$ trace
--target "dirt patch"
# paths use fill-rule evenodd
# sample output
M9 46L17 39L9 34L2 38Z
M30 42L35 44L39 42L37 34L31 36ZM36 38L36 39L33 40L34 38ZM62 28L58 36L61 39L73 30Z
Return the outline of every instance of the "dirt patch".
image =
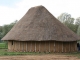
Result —
M77 58L77 57L65 55L28 55L24 56L0 56L0 60L80 60L80 59Z

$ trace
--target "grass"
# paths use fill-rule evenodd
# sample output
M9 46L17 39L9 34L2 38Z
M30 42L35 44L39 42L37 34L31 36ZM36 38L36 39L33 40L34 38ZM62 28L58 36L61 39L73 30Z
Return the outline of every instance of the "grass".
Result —
M0 49L7 49L7 43L3 43L5 42L1 43L0 44Z
M60 55L70 55L75 56L79 58L80 58L80 52L67 53L40 53L36 52L38 53L32 52L8 52L7 49L0 49L0 56L10 56L23 55L43 55L47 54Z
M21 55L39 55L50 54L48 53L40 53L36 52L38 53L32 52L8 52L7 49L0 49L0 56L8 56Z
M7 49L7 44L5 43L0 43L0 56L8 56L21 55L37 55L50 54L57 54L68 55L72 55L77 57L80 58L80 52L67 53L41 53L29 52L8 52Z

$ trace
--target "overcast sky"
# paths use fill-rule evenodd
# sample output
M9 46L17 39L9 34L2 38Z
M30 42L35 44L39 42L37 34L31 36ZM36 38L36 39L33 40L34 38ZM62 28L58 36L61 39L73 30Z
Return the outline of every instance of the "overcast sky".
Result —
M29 8L36 6L41 5L45 6L55 17L58 17L60 14L65 12L71 14L71 16L75 18L80 17L80 0L0 0L0 25L8 24L15 21L16 20L20 20L25 13L29 10Z

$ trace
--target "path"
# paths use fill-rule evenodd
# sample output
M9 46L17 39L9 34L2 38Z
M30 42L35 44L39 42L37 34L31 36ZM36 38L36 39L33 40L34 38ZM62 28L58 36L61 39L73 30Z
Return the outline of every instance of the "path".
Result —
M77 57L65 55L53 55L49 54L51 55L32 55L20 56L0 56L0 60L80 60L80 59L77 58Z

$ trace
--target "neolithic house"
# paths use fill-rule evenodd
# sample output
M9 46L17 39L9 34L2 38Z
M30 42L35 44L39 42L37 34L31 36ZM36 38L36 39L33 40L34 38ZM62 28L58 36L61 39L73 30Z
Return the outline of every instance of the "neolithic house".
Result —
M29 10L20 20L6 35L6 36L1 39L3 40L7 40L8 42L8 50L10 51L25 52L73 52L77 51L77 40L79 40L80 38L73 32L67 27L54 17L45 7L41 6L36 6L38 7L33 7L30 9Z

